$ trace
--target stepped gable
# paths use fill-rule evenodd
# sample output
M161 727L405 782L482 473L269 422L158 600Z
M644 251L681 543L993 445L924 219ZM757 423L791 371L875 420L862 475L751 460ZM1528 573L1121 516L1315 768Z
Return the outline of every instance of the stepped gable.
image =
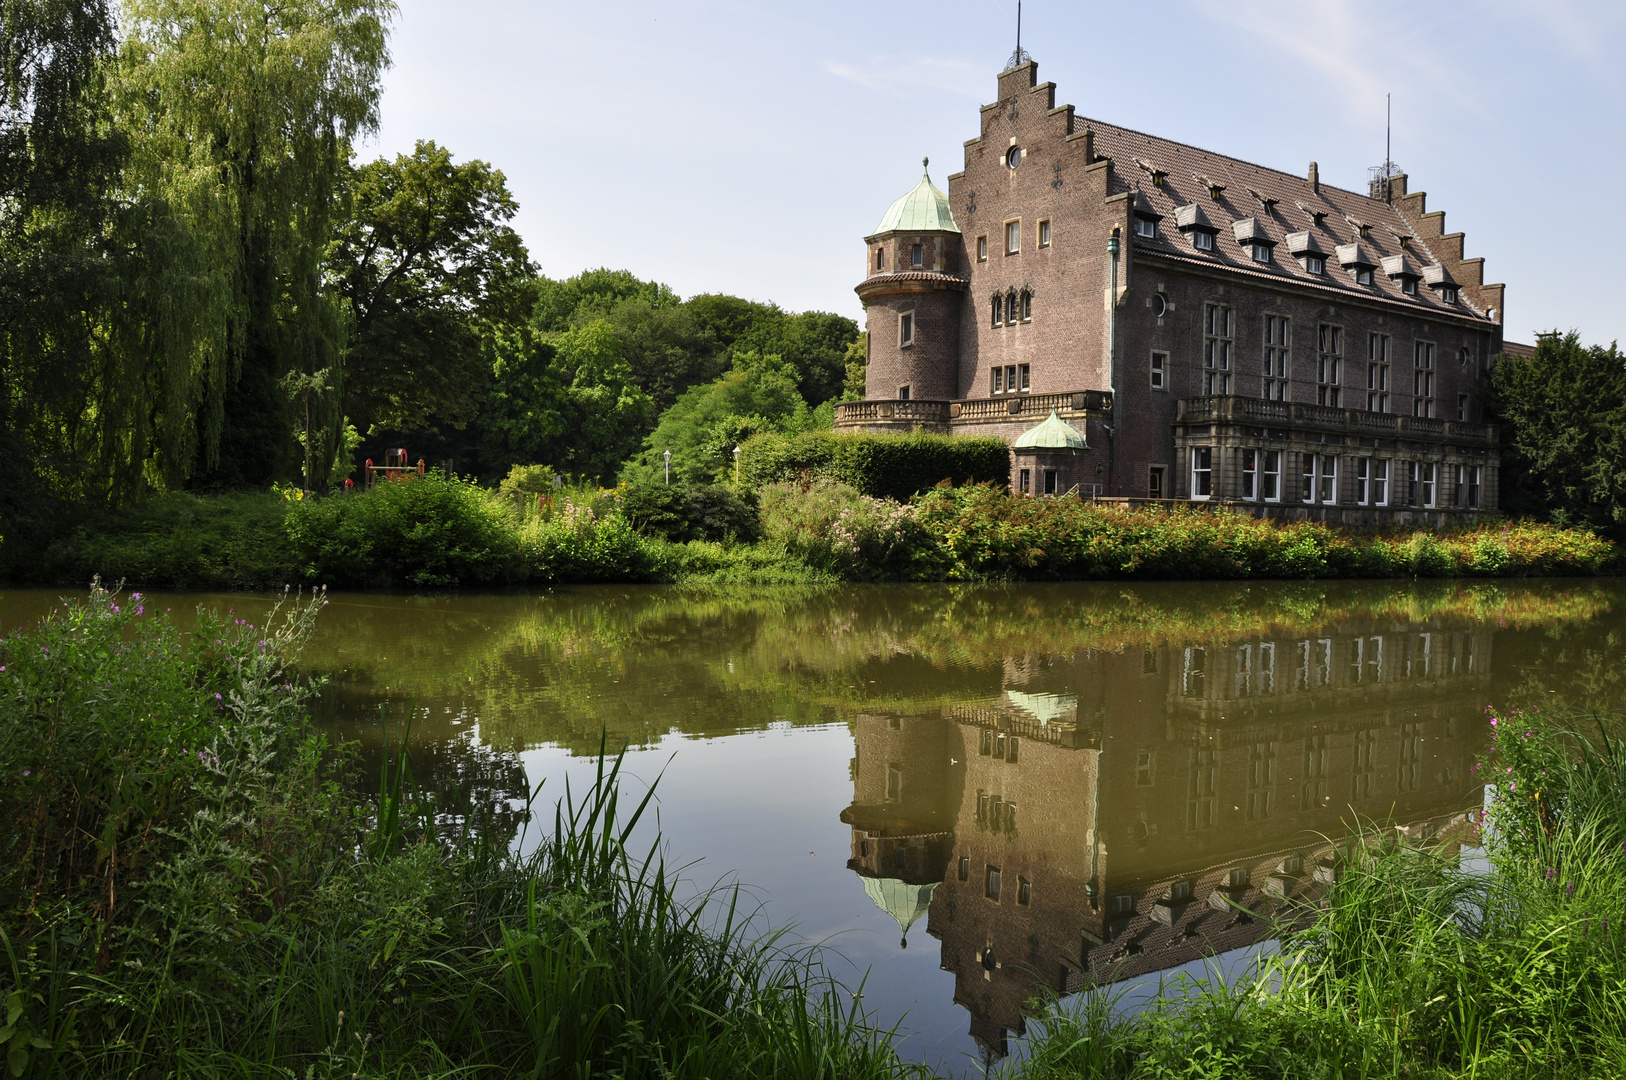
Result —
M1136 204L1144 202L1163 219L1156 238L1130 236L1134 249L1196 265L1220 265L1229 271L1370 299L1380 299L1432 315L1487 318L1487 307L1500 314L1502 286L1483 284L1483 260L1462 258L1462 234L1444 234L1444 213L1426 214L1423 193L1406 194L1404 174L1392 179L1393 203L1166 139L1080 116L1074 119L1074 131L1092 131L1094 152L1113 159L1112 195L1137 189ZM1402 292L1400 282L1375 274L1372 286L1357 285L1351 276L1331 264L1324 275L1311 274L1288 252L1287 236L1308 231L1324 253L1358 241L1378 266L1387 257L1408 255L1419 268L1440 262L1463 286L1459 305L1446 304L1429 289L1411 297ZM1197 206L1220 234L1212 251L1197 251L1180 232L1166 227L1181 206ZM1247 247L1233 240L1233 225L1250 218L1256 219L1270 239L1281 244L1272 263L1255 263ZM1369 226L1361 236L1357 222Z

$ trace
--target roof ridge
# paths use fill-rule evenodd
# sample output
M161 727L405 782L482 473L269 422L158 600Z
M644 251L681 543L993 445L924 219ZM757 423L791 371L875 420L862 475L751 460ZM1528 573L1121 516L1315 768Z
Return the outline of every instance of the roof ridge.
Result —
M1309 181L1305 176L1253 161L1211 150L1194 144L1109 122L1085 117L1076 117L1075 124L1081 119L1088 128L1098 124L1126 133L1160 141L1213 156L1227 162L1236 163L1259 169L1293 179L1306 186ZM1395 204L1375 199L1370 195L1319 180L1318 187L1327 188L1384 206L1391 207Z

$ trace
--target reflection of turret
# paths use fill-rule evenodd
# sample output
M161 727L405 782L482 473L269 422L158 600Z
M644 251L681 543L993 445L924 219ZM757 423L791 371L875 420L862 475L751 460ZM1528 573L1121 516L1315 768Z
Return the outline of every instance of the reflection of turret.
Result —
M928 931L941 941L941 965L955 974L955 999L972 1013L971 1032L992 1056L1003 1054L1006 1031L1023 1029L1023 1008L1042 985L1062 994L1171 967L1258 941L1288 900L1314 899L1340 871L1328 837L1341 835L1350 816L1407 823L1412 834L1465 825L1464 810L1478 802L1467 772L1482 730L1475 722L1488 672L1489 632L1375 623L1334 628L1316 637L1215 642L1138 652L1007 658L998 694L949 705L933 716L857 718L854 804L842 816L855 827L852 869L866 877L866 891L905 926L928 904Z
M853 827L852 855L847 866L863 878L865 890L878 907L897 919L905 948L908 928L927 910L937 884L942 881L952 846L953 808L958 799L958 777L963 771L963 758L957 761L946 738L945 726L936 718L861 715L856 719L858 752L852 764L854 802L841 814L841 820Z

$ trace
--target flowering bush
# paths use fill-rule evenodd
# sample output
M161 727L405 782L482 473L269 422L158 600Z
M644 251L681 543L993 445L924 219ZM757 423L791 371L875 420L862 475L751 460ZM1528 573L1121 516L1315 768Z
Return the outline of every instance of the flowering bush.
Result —
M845 577L861 579L880 577L911 579L937 576L941 552L921 523L915 506L866 496L846 484L819 479L806 484L784 483L767 485L759 493L763 531L768 538L817 569Z

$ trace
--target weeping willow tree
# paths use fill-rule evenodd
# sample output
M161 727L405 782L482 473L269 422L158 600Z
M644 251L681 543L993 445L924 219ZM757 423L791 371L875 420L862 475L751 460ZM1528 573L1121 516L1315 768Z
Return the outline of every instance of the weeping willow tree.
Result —
M320 452L310 456L325 470L342 436L339 402L347 315L342 298L323 287L322 261L341 212L337 187L355 137L376 129L381 75L387 64L387 24L395 9L388 0L128 0L121 12L123 39L115 82L119 125L130 134L131 154L125 182L129 208L120 233L132 253L113 337L132 374L128 414L150 416L150 452L143 460L147 482L163 488L182 482L256 486L293 472L297 444L287 394L288 376L324 373L325 393L309 405Z

